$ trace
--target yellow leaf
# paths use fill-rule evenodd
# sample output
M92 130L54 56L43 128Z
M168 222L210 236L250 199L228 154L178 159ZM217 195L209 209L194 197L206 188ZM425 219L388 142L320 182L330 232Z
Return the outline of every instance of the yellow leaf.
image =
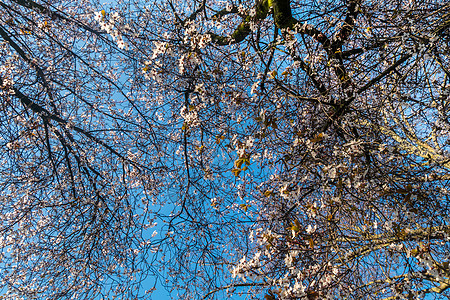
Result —
M318 142L322 140L324 136L324 133L319 133L317 136L312 139L311 140L312 143Z
M203 152L203 151L206 147L203 145L199 146L195 146L196 150L198 150L200 153Z
M273 191L272 190L268 190L264 192L264 196L269 197L273 195Z
M232 172L234 175L234 176L238 177L241 171L241 169L236 169L236 168L232 170Z
M309 238L308 242L309 240L309 244L310 248L312 248L313 250L314 246L314 242L312 238Z
M243 212L247 212L247 211L250 206L251 205L245 204L240 204L240 207L245 211Z
M216 144L218 144L223 140L225 139L225 136L221 135L219 136L217 136L216 139Z
M348 74L345 73L341 75L340 78L341 81L348 81L349 79L349 78Z
M43 25L42 23L42 28L45 29L49 28L50 27L47 21L44 21Z
M241 168L242 165L244 161L243 159L239 159L235 161L235 164L237 168Z
M101 13L104 18L106 15L106 11L105 10L101 10Z

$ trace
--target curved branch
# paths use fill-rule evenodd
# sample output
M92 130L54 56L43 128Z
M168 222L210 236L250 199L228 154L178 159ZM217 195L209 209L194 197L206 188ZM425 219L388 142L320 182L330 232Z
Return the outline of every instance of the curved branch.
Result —
M270 6L269 5L269 0L261 0L256 6L256 13L254 17L249 16L245 16L243 20L229 37L225 37L214 33L209 33L212 39L217 45L222 46L226 45L239 43L243 41L251 32L250 24L256 21L265 19L268 15ZM220 11L219 14L220 17Z
M370 242L370 244L359 248L351 252L345 257L334 259L342 265L357 258L380 249L387 247L393 243L401 241L418 241L426 239L429 240L444 240L450 232L450 226L446 226L439 226L427 228L420 228L401 235L393 233L392 236L388 236L380 234L372 235L368 235L364 237L349 237L335 238L331 241L340 242Z

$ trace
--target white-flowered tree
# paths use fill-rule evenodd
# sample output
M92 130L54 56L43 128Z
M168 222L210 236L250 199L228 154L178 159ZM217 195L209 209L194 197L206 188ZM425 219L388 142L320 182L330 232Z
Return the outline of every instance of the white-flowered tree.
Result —
M450 4L439 0L397 0L377 1L355 0L200 0L116 1L106 5L90 1L56 1L8 0L0 3L1 98L0 237L3 296L9 299L85 299L98 297L128 299L150 297L156 279L172 291L174 299L224 299L242 296L252 299L446 299L450 297L450 199Z

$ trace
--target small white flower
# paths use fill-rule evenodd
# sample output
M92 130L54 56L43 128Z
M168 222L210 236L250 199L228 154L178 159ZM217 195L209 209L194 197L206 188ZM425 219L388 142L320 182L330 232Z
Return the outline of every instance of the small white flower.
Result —
M309 224L306 229L306 233L309 234L311 234L315 232L317 228L317 225L312 226Z
M101 21L103 16L102 17L102 12L100 11L96 12L94 14L94 19L98 22L100 22Z

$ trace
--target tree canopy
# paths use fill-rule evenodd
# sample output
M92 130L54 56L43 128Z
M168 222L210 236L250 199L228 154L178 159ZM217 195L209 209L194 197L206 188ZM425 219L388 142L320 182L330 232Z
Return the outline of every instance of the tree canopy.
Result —
M249 299L448 299L450 295L450 199L450 4L439 0L251 0L202 0L114 1L104 5L92 0L2 0L0 16L0 143L1 147L0 184L0 288L4 299L148 299L159 281L178 299L226 299L243 295Z

